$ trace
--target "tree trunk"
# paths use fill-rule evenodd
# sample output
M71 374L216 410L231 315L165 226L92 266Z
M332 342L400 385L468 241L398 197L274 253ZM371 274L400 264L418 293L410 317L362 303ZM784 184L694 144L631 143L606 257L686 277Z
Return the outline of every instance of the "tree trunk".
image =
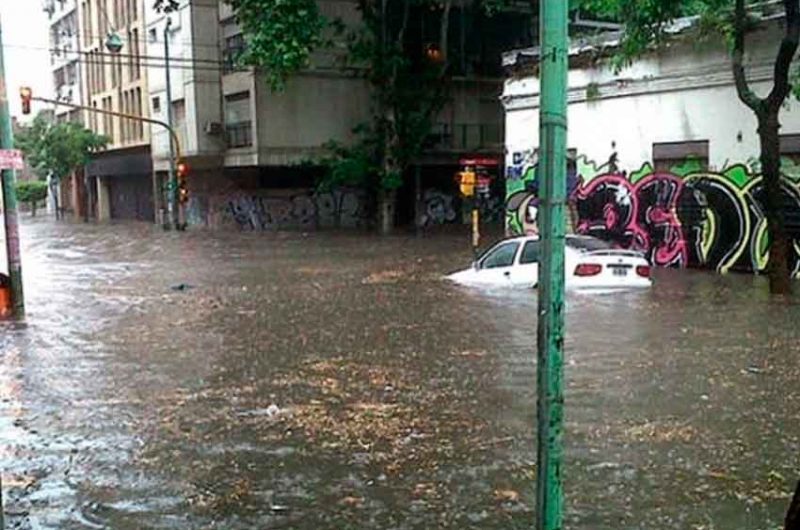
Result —
M759 126L758 130L761 147L760 159L762 168L762 180L765 192L765 212L770 243L768 267L769 286L771 294L790 294L791 290L790 273L788 264L790 244L785 225L785 215L781 185L779 123L777 113L768 112L759 116Z
M418 163L415 167L415 181L414 188L415 202L414 215L415 233L418 238L422 234L422 215L423 207L422 196L421 173L421 167Z
M396 198L396 190L381 190L379 193L378 207L379 229L381 235L388 235L392 233L394 229Z
M60 187L56 185L54 193L54 200L55 216L56 220L60 220L61 216L60 207L60 199L59 201Z
M795 492L786 515L784 530L800 530L800 481L797 485Z

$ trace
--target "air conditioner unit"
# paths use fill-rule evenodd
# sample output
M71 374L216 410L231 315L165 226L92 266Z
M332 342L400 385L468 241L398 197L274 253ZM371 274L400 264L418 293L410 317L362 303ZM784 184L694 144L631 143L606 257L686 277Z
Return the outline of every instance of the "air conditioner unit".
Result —
M207 134L212 135L221 135L223 131L223 127L221 123L217 122L206 122L204 129Z

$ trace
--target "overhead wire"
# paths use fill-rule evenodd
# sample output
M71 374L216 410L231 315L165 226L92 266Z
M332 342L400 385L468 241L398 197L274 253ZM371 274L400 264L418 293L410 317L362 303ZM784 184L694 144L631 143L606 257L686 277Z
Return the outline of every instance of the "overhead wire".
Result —
M115 61L110 58L101 57L98 59L88 57L73 59L71 62L76 62L80 64L87 65L118 66L116 65L129 66L136 66L137 64L142 67L153 68L166 68L163 58L149 59L141 61L129 60L130 59ZM172 64L172 59L170 59L170 70L199 71L209 71L220 72L224 70L229 70L223 62L217 65ZM234 66L232 71L243 71L248 69L245 67L238 67Z
M187 47L219 48L218 44L210 43L197 43L187 39L171 39L170 41L171 45L175 45ZM86 38L90 40L101 40L106 37L93 33L87 33L79 31L75 34L81 39L80 42L85 42ZM127 34L123 40L135 41L148 43L152 42L150 37L146 33L135 36ZM156 42L160 42L159 38Z
M56 54L57 57L60 54L77 54L87 56L98 56L115 58L116 57L136 58L154 60L164 60L164 56L154 55L142 55L140 54L105 52L97 50L92 51L80 50L61 50L54 48L46 48L46 50ZM187 57L174 57L170 55L169 60L173 62L200 63L221 65L225 61L210 59L203 59Z

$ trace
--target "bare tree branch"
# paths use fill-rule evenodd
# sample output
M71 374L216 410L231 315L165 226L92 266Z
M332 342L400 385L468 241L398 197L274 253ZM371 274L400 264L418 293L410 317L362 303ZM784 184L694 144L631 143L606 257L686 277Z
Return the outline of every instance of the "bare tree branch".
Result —
M757 97L748 84L745 73L744 64L745 37L746 29L744 0L736 0L735 5L734 36L734 45L732 59L733 74L738 95L741 101L758 114L764 103L764 101ZM796 0L785 0L788 1L798 1Z
M452 0L447 0L445 3L440 26L440 41L439 46L442 57L442 61L446 64L449 58L448 55L449 31L450 13L452 5Z
M780 45L774 68L774 83L773 88L766 100L768 108L773 112L777 112L790 92L789 72L792 60L800 43L800 6L798 0L783 0L786 18L785 34Z
M410 6L411 0L404 0L403 10L402 21L398 35L398 42L401 48L405 47L404 46L405 40L405 34L407 29L409 18L410 10Z

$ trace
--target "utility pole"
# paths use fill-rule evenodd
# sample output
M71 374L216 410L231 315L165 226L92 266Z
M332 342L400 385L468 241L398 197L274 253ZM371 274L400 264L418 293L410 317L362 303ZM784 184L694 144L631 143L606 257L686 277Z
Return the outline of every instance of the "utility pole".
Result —
M563 523L563 495L562 480L563 458L563 364L564 326L564 266L566 175L568 32L567 2L563 0L543 0L540 4L540 67L541 75L539 136L540 140L540 155L538 169L541 220L540 227L542 257L538 288L537 369L538 444L537 449L537 530L561 530Z
M18 318L24 316L24 300L17 207L14 172L10 169L2 169L2 186L7 262L10 280L13 311L14 316ZM0 21L0 149L8 150L13 149L13 139L5 77L4 56L2 42L2 25Z
M177 189L178 185L176 175L175 148L172 138L170 136L169 164L168 205L169 226L177 230L180 225L179 214L177 200ZM166 88L167 124L171 130L173 127L173 115L170 64L169 43L169 33L172 23L171 17L167 17L164 32L164 41Z

